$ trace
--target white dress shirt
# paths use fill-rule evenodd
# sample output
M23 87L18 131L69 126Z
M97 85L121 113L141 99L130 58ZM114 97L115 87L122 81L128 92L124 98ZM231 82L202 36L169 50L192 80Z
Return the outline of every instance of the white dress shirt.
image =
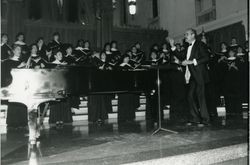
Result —
M191 75L191 74L189 70L188 65L186 66L185 77L186 82L188 85ZM187 53L186 60L190 60L188 59L190 58L192 49L195 42L195 39L188 48ZM194 61L194 65L197 65L197 62L194 58L193 63Z

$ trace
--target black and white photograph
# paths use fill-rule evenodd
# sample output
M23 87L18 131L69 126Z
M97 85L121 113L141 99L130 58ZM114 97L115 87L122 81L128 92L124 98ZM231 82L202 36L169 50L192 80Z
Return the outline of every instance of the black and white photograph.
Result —
M246 165L250 164L249 131L250 124L249 119L249 16L250 0L1 0L1 10L0 99L0 164L5 165Z

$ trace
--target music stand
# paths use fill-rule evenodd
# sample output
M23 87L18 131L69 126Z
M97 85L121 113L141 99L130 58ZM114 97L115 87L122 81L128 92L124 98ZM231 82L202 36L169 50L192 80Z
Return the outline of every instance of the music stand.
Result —
M160 83L160 69L161 68L157 67L157 84L158 100L158 128L151 134L153 135L159 132L159 131L163 131L177 134L178 132L163 128L162 126L161 115L161 100L160 91L161 93L160 85L161 81Z

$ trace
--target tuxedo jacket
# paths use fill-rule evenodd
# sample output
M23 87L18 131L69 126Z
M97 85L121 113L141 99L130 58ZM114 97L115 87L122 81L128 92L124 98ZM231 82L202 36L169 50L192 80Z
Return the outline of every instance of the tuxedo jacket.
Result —
M196 59L197 63L196 67L194 64L190 65L188 65L191 75L196 82L196 83L201 84L201 85L206 83L209 82L209 76L207 64L209 61L209 53L206 48L204 43L200 41L196 40L194 43L193 48L192 46L191 54L188 60L191 60ZM188 46L184 51L180 52L174 51L175 55L181 57L179 56L186 57L182 60L185 60L187 55L187 52ZM181 56L180 54L181 52Z

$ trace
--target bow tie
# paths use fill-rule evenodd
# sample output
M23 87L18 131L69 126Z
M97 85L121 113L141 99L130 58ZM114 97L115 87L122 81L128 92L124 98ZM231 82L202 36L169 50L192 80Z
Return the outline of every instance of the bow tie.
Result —
M192 46L192 43L190 43L189 46Z

